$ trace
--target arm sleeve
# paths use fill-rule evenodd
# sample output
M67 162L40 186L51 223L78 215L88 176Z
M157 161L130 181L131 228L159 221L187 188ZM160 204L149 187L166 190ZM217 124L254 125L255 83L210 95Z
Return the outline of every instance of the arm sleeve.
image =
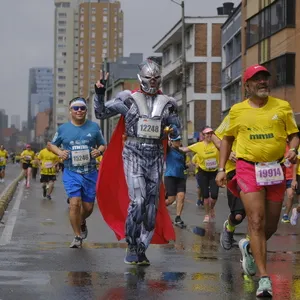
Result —
M237 136L238 130L238 126L236 123L237 114L234 109L231 109L229 112L227 121L225 125L224 132L223 136L232 136L236 138Z
M51 142L54 145L58 147L61 146L62 142L61 129L60 127L57 132L55 134Z
M188 145L188 150L189 148L192 152L197 153L198 148L199 146L199 142L196 143L189 146Z
M169 113L167 119L167 125L169 126L174 125L179 129L183 128L182 127L182 125L178 115L178 107L175 99L174 98L170 98L170 103L168 106Z
M104 102L104 98L103 96L99 94L95 94L94 99L94 107L95 115L97 119L104 119L120 114L124 116L128 112L130 103L129 99L130 99L131 92L127 90L121 92L117 95L115 99Z
M287 101L285 108L285 113L286 119L285 121L286 125L286 129L287 135L291 135L291 134L299 132L294 116L293 112L289 103Z
M97 145L98 147L102 145L106 145L106 143L103 136L102 132L99 126L98 127L98 133L96 139Z

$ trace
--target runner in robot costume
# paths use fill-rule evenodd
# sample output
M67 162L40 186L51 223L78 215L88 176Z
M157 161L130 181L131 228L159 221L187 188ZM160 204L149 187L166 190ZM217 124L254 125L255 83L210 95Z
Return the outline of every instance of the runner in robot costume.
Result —
M149 262L145 256L145 252L151 241L155 227L156 211L158 205L160 184L162 179L164 152L162 141L165 136L165 131L166 127L170 127L177 131L181 126L177 112L177 107L175 99L162 94L159 89L161 82L161 71L159 66L153 61L148 59L139 65L140 70L138 76L140 83L141 90L133 92L127 90L119 93L115 99L105 102L100 102L97 96L97 84L95 87L96 94L94 100L95 115L99 119L104 119L119 114L125 117L125 133L127 137L124 145L123 154L123 160L125 176L128 187L130 202L126 224L125 233L128 246L129 258L132 260L136 252L137 257L141 255L143 259Z

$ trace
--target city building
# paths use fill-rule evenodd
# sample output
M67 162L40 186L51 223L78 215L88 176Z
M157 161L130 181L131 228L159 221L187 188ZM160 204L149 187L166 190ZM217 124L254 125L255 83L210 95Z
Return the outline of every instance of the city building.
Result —
M66 122L68 119L68 102L72 99L78 83L74 76L74 70L78 71L78 63L75 59L78 53L78 41L79 27L78 20L79 16L78 9L81 0L55 0L55 29L54 52L54 77L53 100L53 122L54 130L61 124Z
M187 81L187 108L188 130L189 139L193 139L196 133L200 131L206 124L215 128L220 124L221 118L221 26L226 20L228 16L223 14L211 17L185 17L186 57ZM154 53L162 53L163 56L162 61L163 92L176 98L181 112L182 68L182 63L181 59L182 51L182 22L181 20L176 24L153 46Z
M48 132L49 127L50 123L50 116L51 110L46 110L48 111L40 112L38 113L36 117L35 136L35 142L40 146L38 147L43 148L46 142L49 141Z
M4 109L0 109L0 130L5 129L3 128L8 128L8 115L7 115L5 110Z
M11 115L11 120L10 125L11 127L15 127L17 130L21 130L21 120L20 115Z
M53 115L55 128L68 120L68 102L73 98L79 96L89 99L93 92L95 81L99 79L100 70L103 69L106 61L114 61L119 57L123 55L123 14L119 1L109 0L55 0L55 69L54 76L55 80L54 89L54 111ZM89 105L88 117L94 119L94 115L92 105Z
M52 108L53 98L53 72L52 68L46 68L31 68L29 71L29 76L28 99L28 119L27 117L28 124L28 128L31 132L28 138L30 142L30 140L34 139L35 119L38 112L41 112Z
M222 43L222 110L223 114L227 113L232 105L241 101L242 97L242 55L241 24L242 26L241 17L241 9L243 5L239 4L221 27Z
M242 27L246 29L242 31L242 65L244 71L248 66L259 63L267 67L271 73L270 86L272 95L289 101L296 115L296 121L300 125L300 104L298 100L300 96L300 86L295 84L300 81L300 41L299 37L300 25L300 5L296 5L296 0L275 0L271 1L253 0L243 0L242 5ZM243 97L245 95L243 88Z

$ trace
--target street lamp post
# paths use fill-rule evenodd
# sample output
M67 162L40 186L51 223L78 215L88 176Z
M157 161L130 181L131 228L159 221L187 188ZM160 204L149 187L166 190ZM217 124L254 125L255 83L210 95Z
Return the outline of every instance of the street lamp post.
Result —
M181 3L174 1L176 0L170 0L173 2L182 7L182 52L181 56L182 64L182 141L184 146L188 146L188 139L187 120L187 94L186 87L187 89L186 82L186 46L185 25L185 5L184 1L181 1Z

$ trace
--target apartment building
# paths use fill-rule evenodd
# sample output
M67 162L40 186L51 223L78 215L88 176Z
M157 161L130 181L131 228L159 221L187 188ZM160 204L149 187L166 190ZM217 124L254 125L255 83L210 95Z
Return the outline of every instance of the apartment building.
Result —
M55 0L56 9L55 14L55 91L54 122L56 127L68 120L68 103L73 97L80 96L89 99L92 92L95 81L99 78L99 73L103 66L104 60L115 61L118 57L123 55L123 14L119 1L109 0ZM92 109L92 105L89 105L89 119L94 117Z
M246 28L242 33L242 62L243 70L253 64L259 63L267 67L272 74L270 82L271 94L275 96L289 101L296 115L297 124L300 124L300 104L298 100L300 96L300 86L295 84L300 80L300 41L299 37L300 27L300 5L296 5L296 0L242 0L242 27Z
M220 124L221 118L221 26L226 20L228 16L222 15L211 17L185 17L186 45L187 79L187 100L188 110L187 114L188 122L188 131L189 139L193 138L195 132L199 132L205 125L209 125L215 128ZM178 102L180 111L181 102L182 76L181 71L182 65L181 58L182 44L181 40L182 22L180 21L153 46L154 53L162 53L162 68L163 84L162 88L164 93L175 97Z
M234 10L228 18L221 28L222 52L222 111L223 115L227 113L232 105L241 101L242 97L242 50L241 27L241 22L242 15L241 10L242 6L240 3Z
M73 98L74 92L74 73L74 67L76 67L74 60L78 51L75 42L77 42L78 34L78 23L74 22L79 18L78 7L81 1L79 0L55 0L55 26L54 59L54 66L53 113L53 125L55 128L68 120L68 102Z

